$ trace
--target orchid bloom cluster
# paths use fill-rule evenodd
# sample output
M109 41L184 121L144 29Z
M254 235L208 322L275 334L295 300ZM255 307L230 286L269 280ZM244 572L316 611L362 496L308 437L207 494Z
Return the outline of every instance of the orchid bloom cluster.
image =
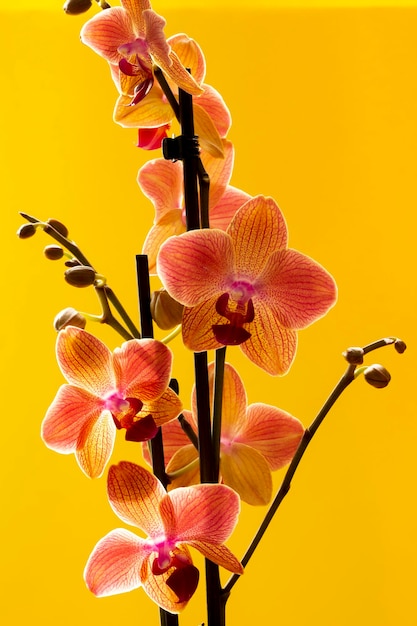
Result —
M270 503L273 493L272 472L291 464L290 478L317 424L306 438L303 424L284 410L258 402L248 405L244 383L236 369L225 359L226 347L232 354L238 345L251 364L272 376L286 375L296 355L297 333L326 314L336 301L336 285L331 275L317 262L288 246L287 222L274 199L260 195L254 197L231 185L235 149L227 136L232 119L220 94L205 82L205 59L199 45L183 33L165 39L165 20L152 9L148 0L121 0L121 7L99 2L102 9L81 30L81 40L106 60L118 93L113 120L124 127L138 129L138 147L154 150L163 147L175 118L184 119L180 107L182 95L189 97L199 149L191 156L211 182L207 203L209 224L197 215L201 228L190 227L189 195L184 176L187 158L157 158L149 161L138 171L138 186L155 208L155 221L142 246L150 274L158 276L162 284L162 304L152 317L162 329L181 328L184 345L195 353L196 379L189 407L185 408L175 383L175 359L167 344L177 331L160 341L138 331L115 295L56 219L44 223L29 216L19 235L24 239L40 227L60 244L44 250L49 259L69 258L65 277L73 286L94 286L104 311L101 318L121 334L125 342L113 352L85 328L87 317L69 308L56 318L58 363L65 380L42 421L42 438L49 448L63 454L74 454L80 468L90 478L102 477L109 463L118 431L143 450L143 466L126 461L109 467L107 479L109 504L120 520L143 534L122 528L110 531L94 548L85 569L85 583L97 597L141 588L163 611L165 625L174 624L197 588L199 573L190 552L195 549L207 559L208 626L225 624L223 612L212 608L221 597L223 608L232 585L243 572L244 566L225 544L238 522L241 501L258 507ZM349 384L369 348L347 354ZM232 573L232 583L223 589L212 569L220 566ZM90 7L91 1L69 0L65 6L69 13ZM215 362L208 364L204 360L208 350L215 350ZM111 304L121 316L121 323L111 313ZM384 373L377 372L382 387Z

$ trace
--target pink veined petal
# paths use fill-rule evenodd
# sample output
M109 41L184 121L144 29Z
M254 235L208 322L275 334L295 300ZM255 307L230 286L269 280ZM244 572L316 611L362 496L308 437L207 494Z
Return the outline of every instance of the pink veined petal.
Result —
M221 293L218 293L208 300L194 307L184 309L182 321L182 335L185 346L191 350L198 352L216 349L222 346L216 339L213 332L212 324L220 324L225 321L224 317L218 314L215 309L216 302Z
M201 158L204 166L210 178L209 206L210 210L210 219L213 208L221 199L225 192L232 173L234 160L234 151L233 144L227 140L223 140L224 159L217 158L208 153L203 153ZM209 225L213 228L213 223Z
M49 408L42 423L41 431L41 435L44 442L48 447L58 452L66 454L75 452L77 440L85 424L93 420L98 419L103 409L103 402L96 397L83 389L69 385L63 385L60 388L53 402Z
M158 65L162 63L166 66L170 66L172 62L169 55L171 51L170 45L167 42L163 30L166 24L166 20L151 9L147 9L142 13L145 24L146 38L149 48L150 54Z
M236 493L224 485L202 484L194 486L179 488L169 493L160 503L160 512L163 520L167 535L176 541L189 542L194 540L206 542L217 545L227 540L233 531L237 522L240 510L240 500ZM171 512L171 507L174 511L174 517Z
M110 411L103 411L98 419L91 419L84 426L79 435L76 446L76 458L79 465L83 472L90 478L97 478L101 476L112 453L116 434L116 428Z
M180 60L174 51L172 49L169 56L170 63L168 66L163 58L158 58L157 63L160 67L175 84L189 93L196 96L201 94L204 90L188 72L183 66Z
M118 47L125 43L132 41L136 38L133 28L132 22L127 12L121 7L112 7L96 15L83 25L80 33L81 41L87 45L109 62L116 65L122 57L118 51Z
M196 101L193 108L194 112L194 122L196 135L198 135L201 148L209 153L216 158L224 158L223 142L214 122L207 111Z
M168 474L179 472L177 476L170 476L171 481L168 486L168 492L179 487L186 487L200 483L200 468L198 451L193 444L187 444L177 450L165 468Z
M236 442L244 443L258 450L263 456L272 470L280 469L291 461L296 451L304 433L304 427L300 421L281 409L261 403L257 403L249 406L247 410L247 421L240 434L235 438Z
M57 358L61 371L69 383L83 388L97 396L104 396L115 389L115 378L112 360L112 353L101 341L89 333L79 328L69 326L59 332L56 347Z
M238 493L242 500L252 505L265 505L270 501L272 494L272 481L271 472L268 464L260 452L246 445L239 443L234 443L230 446L221 448L221 455L220 470L224 483L233 489Z
M153 204L155 208L155 224L169 212L174 209L182 210L183 200L183 173L181 161L174 162L159 158L148 162L139 170L137 181L141 190L144 194Z
M243 427L246 421L246 416L247 398L245 389L242 381L239 376L238 372L228 363L226 363L224 373L223 399L222 412L222 440L233 439L235 434ZM214 378L214 365L209 369L212 379Z
M221 138L225 138L230 129L232 121L230 112L225 102L219 92L209 85L203 84L204 92L200 95L198 97L196 104L203 109L211 118Z
M191 39L186 35L182 33L170 37L166 40L180 60L183 66L190 69L192 75L198 84L200 84L204 81L206 68L205 67L205 60L202 50L195 40Z
M135 339L123 343L120 349L114 350L114 365L119 391L126 397L138 398L143 402L153 400L161 396L168 386L170 378L172 361L172 354L170 349L159 341L152 339Z
M228 186L220 200L210 211L210 224L211 228L215 228L223 230L227 230L234 216L241 206L247 202L251 198L250 195L243 191L232 186Z
M157 258L161 245L170 237L180 235L187 231L182 219L182 211L178 209L175 209L165 214L156 225L153 226L148 233L143 246L142 253L148 255L149 274L157 274Z
M187 306L194 306L218 294L227 291L228 278L233 273L234 255L230 239L227 234L220 230L206 229L187 232L179 236L171 238L163 244L158 255L157 270L160 277L169 293L181 303Z
M167 581L176 569L171 567L166 573L155 575L152 572L150 559L146 559L143 564L141 574L144 590L151 599L159 606L172 613L180 613L186 606L189 600L180 601L174 591L168 586ZM182 545L174 549L174 554L181 556L182 560L188 561L189 565L193 563L189 551L186 546Z
M84 571L84 578L88 588L97 596L107 596L132 590L141 586L139 574L141 563L146 553L144 546L145 541L129 531L122 529L118 529L110 532L98 542L89 558Z
M143 412L144 415L151 415L157 426L160 426L175 419L182 412L182 403L177 394L172 390L168 388L162 395L155 400L153 400L144 403L142 410L138 414L139 417Z
M169 104L162 100L162 92L158 86L154 84L150 91L143 100L134 106L130 106L132 97L128 95L121 95L116 102L113 117L114 121L125 128L152 128L164 125L170 123L174 117L172 110Z
M133 25L134 25L135 31L137 37L145 37L145 21L143 16L143 12L151 8L150 0L121 0L121 5L128 13Z
M243 567L239 561L233 554L227 546L223 545L214 545L208 542L196 541L189 541L189 545L195 548L207 558L228 570L237 574L243 574L244 570Z
M227 231L233 241L236 257L236 272L254 281L264 268L272 253L287 246L287 230L284 218L276 202L271 198L260 196L256 196L241 207L233 219Z
M245 328L251 333L251 337L240 346L245 355L253 362L271 375L284 375L289 369L295 356L297 344L297 336L295 331L285 328L279 324L275 312L271 310L270 306L258 299L254 300L255 316L253 322L245 325Z
M117 465L111 466L108 473L108 495L111 506L116 514L125 522L141 529L150 537L161 536L164 532L164 527L159 512L159 504L167 493L157 478L144 468L129 462L122 461Z
M331 275L319 264L307 256L297 251L290 249L277 252L271 256L256 284L258 295L274 312L280 324L287 328L298 330L306 327L321 317L335 304L337 297L337 290L335 282Z

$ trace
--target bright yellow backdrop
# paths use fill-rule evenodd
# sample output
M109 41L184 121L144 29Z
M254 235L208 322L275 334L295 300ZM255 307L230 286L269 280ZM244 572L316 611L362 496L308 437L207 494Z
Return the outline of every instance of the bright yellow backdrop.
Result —
M339 285L339 303L326 318L300 334L298 356L288 377L272 379L242 358L239 350L229 350L229 357L246 381L250 402L265 401L292 412L308 425L345 367L340 353L349 345L361 345L385 335L399 335L410 345L403 357L387 348L367 360L385 363L394 378L387 389L377 391L359 380L349 389L324 424L303 461L286 502L231 597L228 613L230 626L273 623L289 626L396 626L417 625L415 601L417 541L416 530L417 427L415 394L416 228L416 114L417 8L351 8L388 3L324 2L329 8L315 8L315 2L269 2L262 8L240 11L241 2L154 2L154 8L168 18L167 35L183 31L203 45L208 65L207 81L220 90L234 115L231 136L237 152L232 183L250 192L274 196L286 214L292 246L312 256L333 273ZM3 6L0 18L3 78L0 121L2 142L2 359L1 513L2 567L0 620L8 626L39 623L45 626L157 624L157 611L142 591L96 600L85 588L81 572L95 542L119 523L106 502L104 479L92 483L80 473L73 457L63 457L45 449L39 437L40 422L62 379L54 359L53 316L66 305L97 312L93 294L64 285L61 264L45 261L41 250L49 241L41 234L26 242L15 239L21 209L42 218L57 217L69 225L72 234L135 315L134 258L153 219L150 203L141 196L134 178L148 155L135 148L135 132L116 127L111 118L116 93L104 62L78 41L83 18L64 16L58 1ZM241 524L229 544L241 556L265 511L243 506ZM185 405L191 388L191 356L176 339L174 374L179 378ZM182 626L196 626L204 621L202 585L181 619ZM140 461L139 451L119 439L115 457ZM119 340L105 328L97 328L98 335L114 348Z

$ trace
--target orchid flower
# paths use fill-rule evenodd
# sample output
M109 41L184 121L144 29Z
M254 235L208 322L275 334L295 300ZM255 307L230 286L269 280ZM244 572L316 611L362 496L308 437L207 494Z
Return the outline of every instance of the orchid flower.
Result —
M244 385L237 372L230 364L226 362L224 374L220 453L220 477L222 481L236 491L244 502L253 505L265 505L270 501L272 493L272 481L271 472L282 468L290 462L305 431L301 422L283 410L261 403L248 405ZM163 426L163 430L166 470L171 478L170 488L190 485L199 482L199 471L198 452L183 431L178 421L175 420ZM192 411L183 411L183 415L197 434L198 430L197 423L196 391L194 386L192 397ZM210 404L213 404L214 363L210 363L209 368Z
M155 207L155 217L154 224L148 234L143 247L143 253L148 255L149 269L150 273L156 273L156 259L160 246L172 235L177 235L186 232L186 226L183 185L183 168L180 162L167 161L163 158L147 162L139 171L138 182L142 191L153 203ZM233 147L230 141L224 140L225 159L217 159L206 153L202 153L202 161L210 179L209 209L210 223L213 227L225 230L236 212L250 197L247 193L228 185L232 172L234 155Z
M169 239L161 246L157 262L157 272L171 296L185 306L182 327L184 344L195 352L218 348L224 345L240 345L243 352L257 365L272 375L283 374L287 372L295 356L298 330L304 328L325 314L335 303L337 290L333 278L321 265L299 252L287 248L287 230L284 218L278 206L272 198L257 196L246 203L238 210L226 232L216 229L194 230Z
M172 357L170 350L162 343L153 339L131 340L124 343L112 353L100 340L82 329L68 326L58 334L56 351L59 366L68 383L61 386L42 423L42 438L49 448L64 454L74 453L81 468L87 476L93 478L101 475L111 455L114 444L116 429L126 429L126 439L130 441L143 441L154 437L159 426L178 416L181 411L181 403L177 395L169 388Z
M129 591L142 586L150 598L166 611L177 613L183 610L197 587L199 574L192 561L188 546L195 548L207 558L234 573L243 574L243 569L240 563L224 544L231 534L238 519L240 504L237 494L226 486L207 484L173 490L168 495L158 479L144 468L129 462L122 462L116 466L111 466L108 475L108 495L111 507L122 521L142 530L147 536L142 538L124 528L112 531L99 541L88 560L84 574L88 588L97 596L105 596Z

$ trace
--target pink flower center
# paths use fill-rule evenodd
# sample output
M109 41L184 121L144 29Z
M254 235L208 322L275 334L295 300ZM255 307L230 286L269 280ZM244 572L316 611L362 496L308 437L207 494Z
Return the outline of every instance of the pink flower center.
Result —
M104 405L111 413L115 424L118 429L126 428L126 440L139 442L148 440L154 437L158 429L151 415L141 416L137 414L142 410L143 404L141 400L137 398L126 398L118 392L115 392L105 399Z
M167 579L166 583L174 592L177 595L179 602L188 601L194 593L198 585L199 575L198 569L190 563L188 556L177 549L174 541L163 538L164 539L150 541L150 547L153 548L157 555L152 562L151 567L152 572L155 576L163 574L173 567L173 571Z
M216 303L216 312L226 319L230 323L213 325L212 327L216 340L223 345L240 345L251 337L251 333L242 325L252 322L254 318L254 310L252 298L256 291L250 282L242 280L236 280L231 285L228 292L223 293L218 299Z

